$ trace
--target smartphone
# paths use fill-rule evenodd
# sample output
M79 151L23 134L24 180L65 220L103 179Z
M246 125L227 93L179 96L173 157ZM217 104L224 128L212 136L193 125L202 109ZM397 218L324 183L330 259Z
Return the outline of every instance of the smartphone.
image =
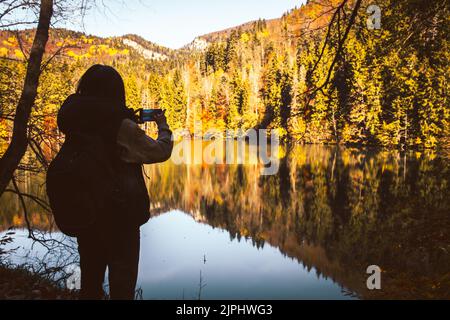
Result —
M163 110L161 109L141 109L139 113L139 119L141 123L155 121L155 116L163 113Z

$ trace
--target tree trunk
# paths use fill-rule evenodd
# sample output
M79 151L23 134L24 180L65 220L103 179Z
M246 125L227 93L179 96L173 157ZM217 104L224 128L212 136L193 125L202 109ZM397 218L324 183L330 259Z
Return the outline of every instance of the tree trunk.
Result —
M50 23L53 13L53 0L41 0L39 20L29 58L27 66L27 70L23 88L18 104L17 104L12 137L10 145L0 160L0 196L4 192L27 149L28 143L27 131L30 114L36 98L39 81L41 64L48 39L49 33Z

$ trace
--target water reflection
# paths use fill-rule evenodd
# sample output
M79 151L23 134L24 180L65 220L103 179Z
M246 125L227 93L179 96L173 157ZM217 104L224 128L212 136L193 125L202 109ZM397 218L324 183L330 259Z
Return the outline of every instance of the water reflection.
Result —
M262 176L258 165L174 165L170 163L146 168L154 218L147 227L143 242L149 246L149 251L142 250L141 280L146 298L182 297L184 287L187 299L195 294L192 288L192 282L198 283L200 269L206 268L213 282L204 293L206 298L227 297L258 298L263 291L266 298L330 298L344 297L341 286L363 298L450 298L450 204L449 191L450 173L447 159L430 152L365 151L321 146L297 146L287 150L281 159L279 173L273 176ZM6 227L23 223L17 214L21 209L8 194L1 199L0 224ZM382 268L382 291L370 291L366 289L366 267L375 264ZM48 224L48 217L35 204L33 217L36 227L45 228ZM176 209L188 213L197 223L177 213L158 215ZM265 271L252 273L252 261L258 261L257 266L266 267ZM166 267L156 259L145 259L151 257L164 257L172 262ZM177 264L184 266L193 273L189 276L178 269ZM208 248L206 265L202 266L204 249ZM190 235L192 241L187 244L180 234ZM170 251L167 244L168 239L173 239ZM28 187L37 189L31 180ZM172 257L169 252L179 252ZM234 278L240 281L228 281Z
M143 228L141 271L139 279L145 298L170 299L197 299L199 292L200 274L201 270L204 287L201 292L201 299L275 299L279 298L292 299L339 299L345 297L339 285L298 264L295 259L286 259L277 248L267 245L261 250L255 249L249 240L232 240L228 232L201 223L197 223L189 216L177 210L157 217Z

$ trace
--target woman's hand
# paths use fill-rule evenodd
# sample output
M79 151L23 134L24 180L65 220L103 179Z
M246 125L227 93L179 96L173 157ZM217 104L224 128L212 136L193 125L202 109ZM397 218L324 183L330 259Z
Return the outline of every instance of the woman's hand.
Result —
M165 114L165 110L159 114L155 115L154 117L155 121L159 128L161 126L167 125L167 120Z

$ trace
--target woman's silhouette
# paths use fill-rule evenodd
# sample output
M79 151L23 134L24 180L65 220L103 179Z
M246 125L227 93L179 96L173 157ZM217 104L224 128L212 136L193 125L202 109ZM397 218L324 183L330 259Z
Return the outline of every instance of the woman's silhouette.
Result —
M137 280L140 242L140 226L149 220L149 199L142 171L142 164L156 163L166 161L170 157L173 145L171 133L163 113L155 118L159 132L157 140L150 138L137 126L133 112L126 107L124 83L119 73L112 67L101 65L94 65L86 71L79 83L76 94L72 95L65 101L58 114L58 126L67 139L76 134L90 135L100 137L104 143L116 177L121 191L121 200L124 205L113 205L105 212L100 212L94 225L77 236L81 273L81 299L100 299L104 296L103 284L106 269L108 266L109 290L111 299L133 299Z

